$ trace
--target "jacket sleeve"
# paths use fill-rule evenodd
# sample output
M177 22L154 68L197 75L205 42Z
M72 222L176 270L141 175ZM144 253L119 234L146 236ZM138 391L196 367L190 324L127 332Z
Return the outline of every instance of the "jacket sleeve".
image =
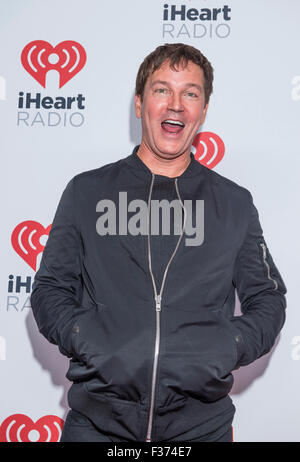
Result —
M39 269L35 276L31 296L31 306L39 330L51 343L56 344L64 355L71 357L72 353L71 333L74 322L81 313L86 311L80 304L82 293L81 264L83 252L80 233L75 218L74 195L74 177L67 185L60 199L46 245L44 249Z
M246 236L237 256L234 269L233 283L236 288L241 305L242 315L234 317L230 320L241 334L237 336L238 346L238 362L236 367L245 366L270 351L275 342L277 336L284 325L285 319L286 297L285 299L286 287L268 249L259 220L258 212L253 203L252 195L250 194L250 205L249 222Z

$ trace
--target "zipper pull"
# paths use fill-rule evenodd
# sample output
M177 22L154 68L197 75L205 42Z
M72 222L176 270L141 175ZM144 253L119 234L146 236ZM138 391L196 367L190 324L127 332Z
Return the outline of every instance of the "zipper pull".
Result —
M266 258L266 248L264 243L262 243L260 244L263 250L263 256L265 260Z
M161 295L159 294L155 296L156 302L156 311L161 311Z

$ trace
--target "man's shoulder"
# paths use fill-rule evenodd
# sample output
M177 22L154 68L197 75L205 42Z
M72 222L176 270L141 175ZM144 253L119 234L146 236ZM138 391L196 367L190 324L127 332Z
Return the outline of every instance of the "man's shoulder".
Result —
M122 158L103 165L97 168L80 172L73 177L71 181L79 185L82 185L90 183L94 181L97 181L104 177L108 176L113 175L121 168L121 164L125 158Z
M212 193L214 197L216 202L221 210L228 210L228 208L234 210L238 213L242 214L244 211L247 215L251 207L253 200L251 192L246 187L239 184L231 179L220 174L213 170L206 168L205 171L207 176L210 181Z
M206 167L205 170L206 174L215 188L222 193L240 196L247 199L251 196L250 192L246 187L241 185L229 178L224 176L217 172Z

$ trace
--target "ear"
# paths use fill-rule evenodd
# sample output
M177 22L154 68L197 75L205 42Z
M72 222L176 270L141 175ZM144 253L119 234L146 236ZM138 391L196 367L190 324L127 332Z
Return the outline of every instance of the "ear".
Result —
M208 108L208 103L207 103L203 110L203 112L200 125L203 125L205 121L206 115Z
M141 114L142 114L141 108L142 104L140 95L135 95L135 108L136 116L137 118L141 118Z

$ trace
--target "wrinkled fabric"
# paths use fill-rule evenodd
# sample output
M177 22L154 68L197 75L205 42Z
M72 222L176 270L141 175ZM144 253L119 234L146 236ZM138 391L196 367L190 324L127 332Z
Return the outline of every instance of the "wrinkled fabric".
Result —
M68 394L69 406L89 418L99 430L130 441L145 441L149 418L156 329L155 299L149 269L147 236L126 234L98 235L96 227L98 201L107 199L118 205L120 191L126 191L128 203L139 198L147 203L153 174L137 155L137 146L131 155L91 171L80 173L70 180L61 197L34 282L31 297L32 310L40 332L65 355L71 359L67 377L73 383ZM184 235L168 270L163 291L160 318L160 337L152 431L152 441L180 439L184 433L197 428L197 438L213 433L219 428L230 430L235 409L229 394L233 384L232 371L248 364L270 351L285 321L286 287L267 246L252 197L249 191L197 162L191 153L191 162L177 181L181 200L204 200L204 240L200 246L187 246ZM165 241L153 237L151 250L156 280L161 280L171 248L179 236ZM234 316L236 291L241 303L242 316ZM163 252L163 242L169 243ZM120 218L116 213L116 225Z
M70 410L67 415L60 440L60 442L91 442L118 443L127 442L127 439L118 438L113 435L99 431L99 429L85 416L73 410ZM193 429L193 431L184 435L184 439L179 441L192 442L233 442L233 432L232 427L224 426L224 428L220 428L213 434L203 436L199 438L197 435L197 429ZM170 441L160 441L166 443ZM174 440L178 442L178 439Z

